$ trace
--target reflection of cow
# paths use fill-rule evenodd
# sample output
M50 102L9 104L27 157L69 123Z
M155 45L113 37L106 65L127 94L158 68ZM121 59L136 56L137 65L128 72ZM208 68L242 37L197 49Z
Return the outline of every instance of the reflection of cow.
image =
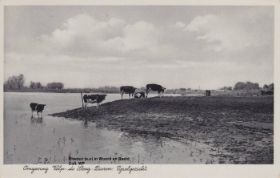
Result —
M97 108L101 102L106 98L106 94L94 94L92 95L85 95L83 96L83 100L85 104L86 109L87 107L87 103L97 103Z
M136 92L134 95L134 98L145 98L145 92L141 91L140 92Z
M148 97L148 93L151 91L157 91L159 95L160 97L162 93L163 94L165 89L167 88L165 88L160 85L156 84L147 84L146 87L146 97Z
M41 117L35 118L31 117L31 124L41 124L43 122L43 118Z
M130 96L134 96L134 95L136 88L132 86L121 86L120 88L121 98L123 98L123 94L129 94L129 99L130 97Z
M39 113L41 113L41 117L42 117L42 113L44 109L44 108L46 105L45 104L31 103L30 102L30 106L32 113L32 117L30 118L33 118L33 112L37 111L35 112L37 112L37 116L39 117Z

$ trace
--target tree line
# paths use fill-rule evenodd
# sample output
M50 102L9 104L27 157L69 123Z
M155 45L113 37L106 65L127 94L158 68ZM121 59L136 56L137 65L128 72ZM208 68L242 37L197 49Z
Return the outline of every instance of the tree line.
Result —
M269 84L265 84L262 88L258 83L255 83L248 81L246 82L237 82L233 87L229 86L222 87L221 90L274 90L274 85L273 83Z
M47 83L46 87L39 82L35 82L31 81L28 87L27 85L26 87L25 82L25 78L23 74L20 74L16 76L12 76L7 79L4 83L4 90L16 90L33 89L45 89L56 90L60 90L64 89L64 84L61 82L53 82Z
M51 91L58 92L65 92L74 93L81 92L85 92L90 93L88 92L97 93L119 93L119 87L107 86L96 88L86 88L80 89L82 88L76 88L66 89L64 88L64 84L61 82L52 82L48 83L44 86L41 82L37 82L31 81L28 86L25 82L25 78L23 74L18 74L20 75L15 75L8 78L4 83L4 91L40 91L53 92Z
M4 83L4 91L15 90L24 90L28 89L33 90L51 90L67 92L92 92L113 93L118 93L119 91L119 87L110 86L106 86L97 88L83 88L85 89L78 88L66 89L64 88L64 84L61 82L51 82L46 84L45 86L38 82L31 81L29 85L27 87L25 84L25 78L23 74L18 74L20 75L10 76ZM258 83L254 83L252 82L249 81L245 82L237 82L233 87L229 86L226 86L219 89L224 90L274 90L274 85L273 83L269 84L265 84L262 88ZM177 89L169 89L165 92L170 93L183 93L194 90L190 88L179 88ZM145 87L141 87L140 89L145 91Z

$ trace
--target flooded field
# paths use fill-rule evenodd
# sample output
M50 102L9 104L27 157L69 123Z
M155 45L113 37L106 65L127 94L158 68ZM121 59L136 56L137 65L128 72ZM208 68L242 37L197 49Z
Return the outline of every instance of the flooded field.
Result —
M33 164L42 163L46 164L57 163L69 163L68 157L120 157L129 159L118 162L110 160L92 161L85 163L92 164L99 163L103 164L112 163L190 163L216 163L219 161L211 155L218 154L217 150L205 144L193 141L188 141L183 143L163 137L159 137L150 135L144 136L131 135L124 132L97 127L95 123L89 122L86 124L82 121L49 116L48 114L70 110L81 106L80 94L46 93L4 93L4 164ZM35 102L47 104L42 119L35 118L31 119L31 111L29 105L30 102ZM120 98L120 94L108 94L105 102L113 101Z

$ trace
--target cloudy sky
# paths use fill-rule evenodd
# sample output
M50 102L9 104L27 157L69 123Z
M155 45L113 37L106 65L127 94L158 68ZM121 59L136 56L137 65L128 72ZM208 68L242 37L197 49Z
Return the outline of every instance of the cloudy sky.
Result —
M213 89L228 85L231 86L238 81L247 81L258 82L262 85L273 81L273 26L274 22L273 7L235 6L144 6L41 6L7 6L5 10L5 79L12 75L25 74L27 84L31 81L39 81L44 84L54 81L63 82L66 87L89 87L131 85L138 87L143 86L148 83L159 83L168 88L189 87L194 88Z

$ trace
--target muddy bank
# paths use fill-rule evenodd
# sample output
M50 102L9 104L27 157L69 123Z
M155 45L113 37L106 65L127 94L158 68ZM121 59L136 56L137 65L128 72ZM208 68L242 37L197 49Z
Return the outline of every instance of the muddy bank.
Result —
M54 116L63 117L95 122L98 127L104 127L123 131L129 133L131 136L136 135L152 135L156 137L167 137L181 142L194 141L207 144L215 149L218 154L212 156L218 158L220 163L249 163L260 164L273 163L273 97L177 97L164 97L160 98L151 98L141 99L121 100L115 101L101 105L98 110L96 107L90 107L85 111L79 108L60 113L51 114Z

